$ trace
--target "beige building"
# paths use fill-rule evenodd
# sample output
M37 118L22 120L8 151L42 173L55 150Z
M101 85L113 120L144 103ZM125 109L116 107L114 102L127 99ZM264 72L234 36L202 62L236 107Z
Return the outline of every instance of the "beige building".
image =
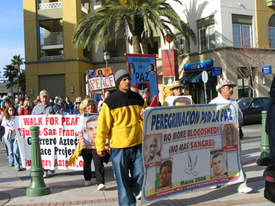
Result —
M255 96L267 96L274 73L266 75L255 72L250 78L242 79L237 73L236 66L232 65L236 51L246 45L253 50L266 49L271 49L267 56L271 57L259 67L264 66L275 66L274 54L275 38L274 5L273 1L266 1L254 0L252 5L251 0L236 1L238 0L224 1L184 0L185 7L171 3L173 7L186 23L187 22L197 35L198 44L189 43L182 37L178 37L181 43L178 57L178 72L180 81L186 85L185 94L190 94L195 103L204 103L205 100L201 73L206 70L208 75L207 92L207 101L217 96L215 87L220 78L230 79L238 83L238 87L235 88L233 97L237 99L244 96L251 96L252 92ZM121 33L116 44L113 40L105 49L101 45L96 52L92 46L91 51L80 48L76 49L71 42L74 34L74 28L77 22L91 11L101 5L89 0L23 0L25 36L25 48L27 95L34 99L41 89L47 89L51 97L58 95L69 96L72 100L79 95L83 97L88 93L85 78L87 70L105 67L106 63L102 56L106 50L112 54L107 64L114 68L114 73L120 69L128 69L124 53L134 53L131 44L131 35L126 32L126 37ZM163 90L162 51L174 46L164 43L162 38L158 33L154 39L154 47L150 47L149 40L145 38L142 43L144 52L150 54L155 53L157 58L159 100L163 102ZM217 76L211 74L214 66L222 68L222 74ZM249 87L249 82L252 76L255 80L253 93ZM212 62L208 67L200 67L206 62ZM238 67L245 68L245 63ZM252 65L254 72L257 65Z
M114 72L120 69L127 69L126 59L124 55L125 51L131 53L131 45L124 39L122 33L117 44L111 42L105 50L101 47L95 52L93 48L89 51L81 48L76 49L72 43L72 38L74 34L74 28L77 22L91 11L101 5L92 3L95 1L85 0L23 0L24 18L25 48L25 61L26 69L27 95L33 99L38 95L40 90L47 89L51 97L58 95L69 96L72 100L79 96L83 97L88 93L86 85L85 75L87 70L106 67L106 63L103 58L103 54L106 50L111 53L111 57L108 61L108 65L114 68ZM157 63L159 70L161 75L161 61L160 57ZM157 53L161 53L160 46L157 46ZM146 40L144 40L145 45L149 45ZM148 52L148 46L143 51ZM163 81L160 76L159 82ZM155 40L159 41L160 37Z

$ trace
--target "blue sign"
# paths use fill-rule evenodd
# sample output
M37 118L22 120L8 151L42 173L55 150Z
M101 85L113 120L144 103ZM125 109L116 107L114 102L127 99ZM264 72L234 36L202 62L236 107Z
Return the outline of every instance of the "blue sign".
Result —
M126 57L128 65L128 71L130 75L131 79L131 84L136 86L139 90L143 90L147 91L150 95L151 99L152 100L155 95L158 96L158 87L157 76L156 55L154 54L130 54L126 53Z
M213 64L213 60L205 60L207 61L198 62L187 64L184 65L184 71L196 70L203 69L212 68Z
M212 76L217 76L222 74L222 68L220 67L213 67L212 70Z
M264 75L268 75L271 74L271 66L265 66L262 68L262 72Z

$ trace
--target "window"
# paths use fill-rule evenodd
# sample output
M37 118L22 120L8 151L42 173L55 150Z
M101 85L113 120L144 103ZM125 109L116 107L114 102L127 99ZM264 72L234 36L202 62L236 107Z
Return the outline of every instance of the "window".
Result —
M177 38L178 47L177 48L179 52L179 54L183 54L190 53L190 41L186 40L182 35L179 35L175 38Z
M251 47L252 44L251 39L252 41L251 34L251 26L249 25L245 25L233 24L233 46L238 47Z
M272 15L269 21L269 47L271 48L275 48L275 15Z
M215 29L214 25L215 21L214 20L214 16L211 16L206 18L198 20L197 23L198 32L199 46L199 50L201 51L215 48Z
M233 46L238 47L252 47L252 17L250 16L240 15L234 14L232 15L233 31Z

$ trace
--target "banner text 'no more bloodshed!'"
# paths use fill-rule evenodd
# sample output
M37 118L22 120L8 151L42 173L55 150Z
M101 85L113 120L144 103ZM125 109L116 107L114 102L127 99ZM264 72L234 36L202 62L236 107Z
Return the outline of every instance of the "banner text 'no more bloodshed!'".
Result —
M214 105L200 105L167 107L156 107L145 110L143 138L143 155L145 171L145 177L143 191L143 203L162 197L180 192L212 186L218 184L223 184L243 182L243 175L241 169L239 154L239 144L237 114L236 109L233 105L227 104Z

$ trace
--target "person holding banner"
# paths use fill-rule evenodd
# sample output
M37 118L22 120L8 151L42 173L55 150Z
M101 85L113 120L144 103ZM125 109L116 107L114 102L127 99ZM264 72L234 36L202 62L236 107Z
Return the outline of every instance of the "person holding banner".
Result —
M137 93L130 90L131 80L129 73L122 69L115 73L115 82L118 89L107 98L104 102L98 119L97 130L97 135L95 140L96 144L97 152L101 157L105 157L105 146L106 138L109 137L109 144L111 148L111 157L118 189L118 200L120 206L132 206L136 205L136 198L140 192L142 187L144 174L142 156L142 128L140 122L142 118L140 114L147 105L141 96Z
M53 107L49 102L49 96L46 90L41 90L40 93L39 98L41 102L34 107L32 111L32 115L46 115L46 116L50 114L55 114ZM44 170L43 178L44 177L48 177L48 170ZM54 173L55 171L53 170L52 172Z
M178 81L175 81L173 82L171 87L170 90L171 92L172 90L172 94L169 96L183 96L184 94L182 90L183 90L185 86L184 85L179 82L181 81L176 80ZM166 98L164 102L163 101L163 106L168 106L168 102Z
M86 98L81 102L80 107L80 116L76 129L76 134L77 132L81 143L82 150L81 155L82 156L84 161L83 169L83 173L85 180L85 184L83 185L87 186L91 185L92 173L91 168L91 164L92 160L94 161L95 169L95 173L96 181L98 185L97 190L104 190L106 189L105 184L105 171L103 163L104 159L98 155L96 151L95 146L85 139L83 134L84 128L84 113L92 114L93 113L97 113L97 108L95 102L92 98ZM95 121L97 120L97 116L96 114L96 119L91 119L86 122L86 126L87 130L86 131L91 141L94 143L94 134L96 129L89 126L91 121Z
M54 109L53 111L53 106L49 104L48 99L49 101L49 96L46 90L42 90L41 89L39 97L40 96L41 103L38 104L34 107L32 111L32 115L41 115L45 114L47 115L51 114L55 114Z
M170 89L173 93L174 96L180 96L184 95L183 91L181 90L183 90L185 86L184 85L179 82L181 81L176 80L178 81L174 81L172 84L172 87Z
M233 95L233 86L234 88L237 84L232 81L224 79L223 81L222 78L216 87L217 92L221 94L220 95L212 100L211 100L209 104L224 103L226 103L234 105L238 112L238 119L239 124L243 122L243 114L240 108L239 107L238 102L234 99L230 97ZM245 181L242 183L238 185L238 192L241 193L249 193L253 191L253 189L247 186L246 180L247 182L246 174L242 166L242 169L244 176Z

